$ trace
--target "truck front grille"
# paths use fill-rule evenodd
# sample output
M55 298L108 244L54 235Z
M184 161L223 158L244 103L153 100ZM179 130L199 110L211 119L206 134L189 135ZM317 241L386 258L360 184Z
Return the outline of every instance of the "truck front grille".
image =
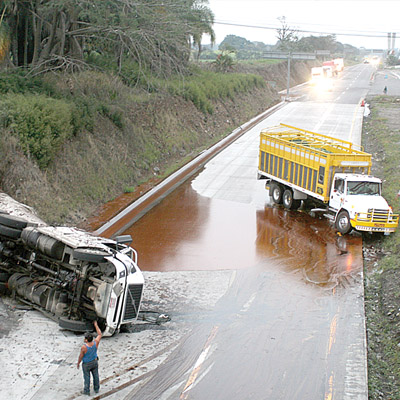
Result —
M123 320L124 322L134 320L137 318L139 311L140 304L142 295L143 285L129 285L126 299L124 315Z
M374 209L370 212L368 212L367 217L369 219L373 222L379 223L383 223L388 222L389 217L391 213L390 214L389 210L379 209Z

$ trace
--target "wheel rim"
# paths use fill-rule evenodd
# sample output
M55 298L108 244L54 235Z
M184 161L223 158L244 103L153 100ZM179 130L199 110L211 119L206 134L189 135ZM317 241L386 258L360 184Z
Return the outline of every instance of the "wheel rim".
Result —
M339 228L342 230L347 230L349 225L349 219L347 215L346 214L342 214L339 219L338 222Z
M277 187L276 186L273 190L273 198L275 202L276 200L276 202L280 200L281 192L279 188Z

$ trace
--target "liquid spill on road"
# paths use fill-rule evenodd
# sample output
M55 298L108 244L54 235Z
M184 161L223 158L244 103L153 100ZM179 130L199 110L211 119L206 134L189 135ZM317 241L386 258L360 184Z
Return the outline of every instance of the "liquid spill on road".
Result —
M361 270L362 262L360 255L361 238L355 236L339 237L325 219L315 219L305 213L286 210L280 207L267 205L257 210L254 205L207 198L197 194L188 182L181 186L123 233L133 236L133 245L139 253L139 264L142 270L155 271L244 269L252 266L267 258L278 258L286 267L288 272L301 274L302 278L307 282L329 287L335 287L341 279Z
M81 228L90 231L94 231L104 224L110 220L116 215L123 210L140 197L142 196L150 190L157 184L160 182L160 178L154 178L138 186L131 192L125 193L119 196L115 199L105 204L99 208L93 216L89 218L86 222L82 224Z

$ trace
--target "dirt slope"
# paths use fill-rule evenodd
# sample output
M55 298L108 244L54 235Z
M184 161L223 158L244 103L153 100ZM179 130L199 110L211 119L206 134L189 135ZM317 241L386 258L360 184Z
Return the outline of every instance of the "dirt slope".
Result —
M121 101L116 104L123 117L124 125L121 129L109 119L99 114L95 121L93 130L82 132L63 147L57 158L46 171L40 170L32 159L23 155L13 137L5 133L0 139L0 188L20 202L31 205L45 221L52 224L81 224L101 205L123 193L127 187L132 188L152 178L160 178L228 134L238 126L280 101L278 91L285 88L287 76L286 63L270 65L237 65L234 72L260 74L266 82L265 88L253 90L244 95L238 95L233 99L213 101L214 113L205 115L192 102L179 97L160 93L150 94L139 102L132 101L133 96L126 87L121 88ZM297 62L292 65L292 86L308 79L310 67L304 62ZM80 82L78 78L74 80L74 87L70 87L71 77L58 78L57 86L72 92L81 89L80 95L89 96L84 82ZM96 91L101 94L101 87Z

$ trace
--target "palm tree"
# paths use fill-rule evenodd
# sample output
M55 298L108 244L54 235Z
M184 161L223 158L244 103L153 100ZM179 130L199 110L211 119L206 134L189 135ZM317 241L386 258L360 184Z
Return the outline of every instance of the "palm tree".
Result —
M196 59L199 59L202 49L201 43L203 35L206 34L210 36L212 46L215 42L215 33L213 29L214 19L214 15L211 10L207 6L209 0L200 0L198 1L194 1L192 7L191 12L193 25L192 26L191 36L193 39L193 45L197 47L198 49L196 56Z

